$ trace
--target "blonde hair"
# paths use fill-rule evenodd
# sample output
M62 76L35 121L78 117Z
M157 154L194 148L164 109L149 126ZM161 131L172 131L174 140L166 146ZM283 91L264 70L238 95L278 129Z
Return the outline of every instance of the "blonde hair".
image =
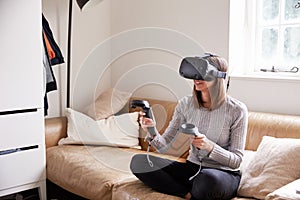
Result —
M209 108L211 110L213 110L219 108L225 100L226 94L225 80L221 78L217 78L215 81L215 82L209 89L210 96L211 100L211 104ZM224 58L217 56L214 55L207 58L210 64L214 65L218 70L223 72L227 72L228 68L228 64L226 60ZM196 90L195 85L193 89L193 94L199 106L199 107L203 106L204 101L203 103L201 92Z

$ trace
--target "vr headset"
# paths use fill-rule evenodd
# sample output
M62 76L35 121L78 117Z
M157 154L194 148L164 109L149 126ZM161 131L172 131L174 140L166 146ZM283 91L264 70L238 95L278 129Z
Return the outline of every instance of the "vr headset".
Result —
M207 58L208 58L214 55L211 54L207 54L206 56L202 57L187 57L183 59L180 65L179 72L179 74L183 77L188 79L199 80L211 81L216 79L219 78L226 78L226 72L219 71L214 65L210 64Z

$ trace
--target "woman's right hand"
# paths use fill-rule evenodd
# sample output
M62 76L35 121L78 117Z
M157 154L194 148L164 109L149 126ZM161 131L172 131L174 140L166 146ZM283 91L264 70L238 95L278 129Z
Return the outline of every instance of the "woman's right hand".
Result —
M145 117L145 113L143 112L139 112L140 117L139 118L139 122L144 131L148 133L148 127L155 127L156 125L155 121L149 118Z

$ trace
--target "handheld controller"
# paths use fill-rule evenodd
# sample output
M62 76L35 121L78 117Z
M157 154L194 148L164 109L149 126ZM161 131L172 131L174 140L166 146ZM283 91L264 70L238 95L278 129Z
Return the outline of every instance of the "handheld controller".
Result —
M142 108L143 112L145 113L145 117L149 118L153 120L154 120L154 116L153 115L152 110L149 103L147 102L149 101L143 100L132 100L130 103L130 107L133 108L139 107ZM147 128L149 132L152 136L154 136L156 135L155 129L154 127L149 127Z
M149 101L141 100L132 100L130 103L130 107L133 108L139 107L142 108L143 112L145 113L145 117L152 119L154 121L155 121L154 118L151 107L150 106L148 102ZM151 161L149 157L150 145L150 141L147 150L147 159L150 166L151 167L155 166L154 165L152 161ZM151 136L156 136L156 132L154 127L148 127L147 129Z
M197 127L193 124L189 123L185 123L186 124L182 124L180 127L180 132L187 134L196 136L200 136L200 134Z
M189 123L185 123L181 125L179 130L181 130L179 131L185 134L196 136L196 137L201 135L198 130L198 128L193 124ZM208 154L206 150L201 150L200 148L196 147L199 151L198 150L198 155L200 159L200 161ZM201 164L199 168L199 169L194 175L189 178L189 180L191 180L199 174L201 170Z

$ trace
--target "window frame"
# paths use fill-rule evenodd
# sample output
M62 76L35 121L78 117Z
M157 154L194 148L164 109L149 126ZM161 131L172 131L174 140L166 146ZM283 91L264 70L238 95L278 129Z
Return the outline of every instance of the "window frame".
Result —
M296 73L282 72L263 72L259 69L266 68L267 70L271 70L272 66L260 66L259 59L259 54L260 50L261 49L257 50L259 46L259 39L261 31L259 33L259 28L262 28L261 23L257 16L257 11L259 14L259 6L257 2L262 0L253 0L249 1L245 0L244 1L238 0L230 0L230 19L229 58L229 62L230 66L233 65L233 69L229 71L234 75L242 75L260 77L289 78L293 78L300 79L300 72ZM279 49L278 50L283 57L284 52L283 50L284 40L283 42L284 34L284 28L291 25L300 25L300 22L297 23L298 20L290 21L286 23L281 23L284 18L284 14L282 11L284 8L285 0L280 0L280 4L279 19L280 24L276 23L276 24L282 33L282 38L279 37L279 41L282 45L278 45ZM275 68L279 68L284 65L282 65L282 58L278 65L274 66ZM237 16L243 16L241 21ZM242 58L237 59L235 55L240 55L238 56ZM299 67L299 65L295 67ZM300 7L299 10L300 13Z

